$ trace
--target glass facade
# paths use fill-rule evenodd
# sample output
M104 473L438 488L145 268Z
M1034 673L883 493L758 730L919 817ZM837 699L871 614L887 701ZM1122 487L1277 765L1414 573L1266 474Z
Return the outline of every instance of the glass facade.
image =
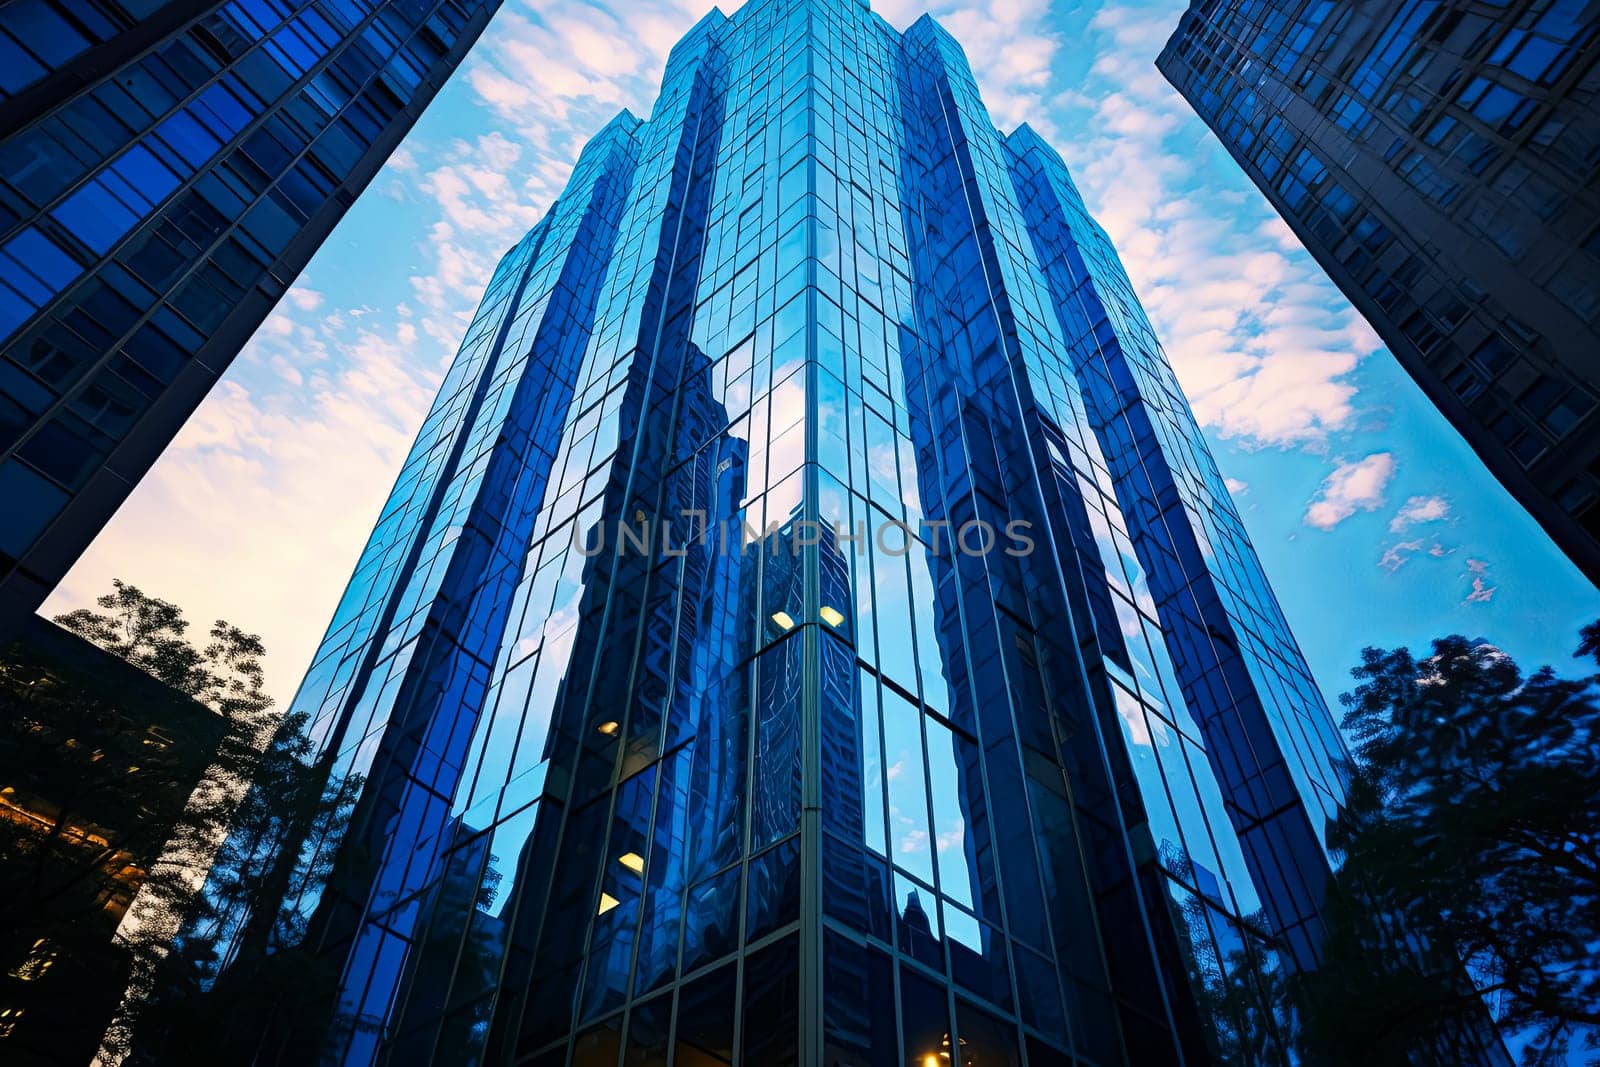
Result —
M1583 0L1397 0L1353 6L1320 0L1195 0L1160 56L1157 66L1186 98L1439 409L1589 578L1600 584L1600 175L1600 10Z
M857 0L753 0L731 18L712 11L674 48L648 122L622 113L584 149L565 193L500 263L296 699L329 791L360 800L336 826L292 825L260 855L272 892L235 902L211 886L219 982L270 955L301 951L330 964L330 992L286 1007L250 1040L261 1062L421 1063L656 1064L1143 1064L1226 1061L1244 1042L1281 1062L1276 1019L1248 1007L1274 971L1315 965L1328 863L1321 834L1341 795L1341 744L1165 358L1106 236L1088 215L1061 159L1026 126L1007 137L993 128L958 43L927 17L901 35Z
M0 628L8 628L38 606L153 462L422 112L498 6L498 0L232 0L226 3L147 0L18 0L0 6L0 501Z

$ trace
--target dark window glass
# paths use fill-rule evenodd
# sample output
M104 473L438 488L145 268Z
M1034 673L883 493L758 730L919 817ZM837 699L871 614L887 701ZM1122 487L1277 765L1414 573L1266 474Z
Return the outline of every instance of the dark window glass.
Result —
M738 909L741 867L736 866L690 889L687 897L684 936L684 969L688 971L718 958L735 948L738 936Z
M1013 944L1013 954L1022 1020L1044 1032L1053 1034L1062 1032L1063 1022L1060 985L1054 969L1048 960L1023 946Z
M1595 409L1596 403L1594 396L1580 386L1575 386L1557 403L1543 419L1544 426L1558 436L1568 433Z
M10 94L17 93L45 75L47 69L41 64L6 32L0 30L0 90Z
M575 990L581 960L563 965L546 965L542 973L536 975L528 996L518 1044L519 1048L536 1048L567 1033L572 1020Z
M882 861L841 842L831 835L823 835L823 906L826 914L858 930L886 942L890 940L890 909L888 868Z
M13 558L20 557L67 502L67 493L18 460L12 459L0 463L0 500L6 501L7 521L0 524L0 552Z
M4 247L4 253L18 265L40 279L51 292L57 292L79 275L81 268L77 262L35 227L29 227L18 234Z
M699 1065L729 1064L733 1062L734 1013L737 1003L736 966L730 963L685 985L680 993L675 1038L675 1062Z
M792 935L747 957L744 968L743 1062L781 1067L797 1064L799 1024L798 937Z
M174 148L191 167L197 169L203 165L215 154L221 143L215 135L186 111L179 111L171 115L157 127L156 134L167 144Z
M949 1063L954 1061L951 1057L952 1032L949 1020L946 990L908 967L900 967L902 1029L905 1045L905 1062L921 1066L928 1062Z
M572 1041L572 1067L616 1067L621 1042L620 1037L621 1016L619 1015L581 1033Z
M1005 937L993 928L947 904L945 914L953 978L964 988L1001 1007L1010 1008L1013 1003ZM960 932L955 924L960 921Z
M1030 1034L1026 1040L1029 1067L1072 1067L1073 1061L1063 1052L1046 1044Z
M672 997L670 993L634 1006L629 1016L626 1042L623 1052L623 1067L666 1067L668 1060L669 1036L671 1020Z
M70 489L80 488L104 456L90 441L88 427L70 412L62 412L40 427L19 449L18 454L40 471Z
M1497 375L1509 367L1516 356L1516 350L1506 341L1498 335L1492 335L1473 351L1471 358L1476 362L1492 377Z
M824 1062L833 1067L872 1067L895 1062L898 1056L893 983L893 965L888 955L859 944L830 930L824 936L823 966L824 970Z
M799 837L795 836L771 849L751 861L748 890L747 941L754 941L798 918L800 888L799 851Z
M1015 1027L958 998L957 1003L957 1031L960 1039L961 1061L974 1067L1022 1067Z
M5 11L6 29L28 45L29 49L51 67L59 66L88 47L90 40L43 0L17 0Z
M1524 391L1519 400L1521 406L1536 418L1542 418L1564 394L1567 388L1564 383L1548 376L1542 376Z
M800 790L799 725L801 641L791 636L763 655L758 662L759 694L758 705L762 710L756 722L751 848L759 848L795 830L799 815Z
M52 211L52 217L96 253L104 253L136 223L137 215L113 194L97 179L86 184Z

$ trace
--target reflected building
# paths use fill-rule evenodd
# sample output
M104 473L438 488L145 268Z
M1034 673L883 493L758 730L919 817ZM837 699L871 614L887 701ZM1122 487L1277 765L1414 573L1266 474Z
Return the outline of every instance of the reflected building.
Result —
M1156 62L1434 404L1496 476L1592 582L1600 581L1600 165L1600 7L1582 0L1393 0L1355 5L1315 0L1194 0Z
M493 0L21 0L0 6L0 501L0 637L9 633L37 608L137 484L432 100L500 4Z
M0 644L0 1014L0 1061L21 1067L90 1062L134 969L134 954L115 938L135 897L155 884L158 898L170 893L170 875L150 873L191 818L186 807L229 732L224 717L117 655L41 617L32 617L15 640Z
M1030 130L995 131L958 44L930 18L899 33L857 0L753 0L732 16L711 12L673 49L649 120L622 113L585 148L563 195L500 263L293 706L310 716L318 773L363 780L361 803L335 834L285 836L271 851L282 891L228 903L223 972L290 947L336 962L337 991L292 1005L236 1041L256 1062L441 1063L633 1064L1162 1063L1222 1061L1245 1024L1223 1010L1270 970L1315 967L1328 865L1322 833L1342 794L1340 742L1181 392L1105 235L1087 214L1061 159Z

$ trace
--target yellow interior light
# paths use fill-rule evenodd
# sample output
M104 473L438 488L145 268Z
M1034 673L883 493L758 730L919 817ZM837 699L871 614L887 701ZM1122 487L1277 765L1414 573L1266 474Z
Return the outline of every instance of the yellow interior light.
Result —
M644 865L644 859L638 854L630 851L618 857L618 862L623 866L637 874L643 873Z
M820 608L820 613L822 620L831 627L837 628L844 620L842 613L833 607L824 605Z
M615 735L619 729L619 723L614 720L608 720L597 725L597 731L604 735L609 736Z
M618 899L605 892L601 893L597 915L603 915L619 905Z
M785 611L780 610L773 613L771 617L772 621L782 629L786 631L792 629L795 623L792 617Z

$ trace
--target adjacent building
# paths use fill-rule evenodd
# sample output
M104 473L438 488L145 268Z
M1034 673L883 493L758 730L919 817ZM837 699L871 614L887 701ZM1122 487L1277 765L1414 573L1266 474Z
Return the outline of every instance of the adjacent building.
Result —
M712 11L673 49L649 120L621 113L586 146L561 197L500 262L290 711L306 721L320 790L360 796L347 818L294 824L259 850L263 889L240 899L211 884L208 917L186 935L215 949L217 989L269 965L279 999L229 1020L230 1057L257 1062L568 1064L1205 1063L1284 1054L1257 983L1317 963L1329 863L1322 835L1343 794L1341 742L1153 331L1105 234L1089 216L1060 157L1031 129L995 130L958 43L926 16L900 34L859 0L752 0L731 17ZM316 982L284 979L291 958L310 961Z
M20 0L0 6L0 502L0 633L12 631L40 604L158 456L431 100L498 6L498 0L230 0Z
M1395 0L1339 5L1329 0L1194 0L1156 64L1195 109L1425 392L1495 474L1592 581L1600 582L1600 185L1600 8L1588 0Z
M41 617L26 619L19 638L0 647L0 1061L25 1067L90 1063L130 977L131 956L113 935L185 815L186 805L223 741L229 725L220 714L159 681L140 668Z

